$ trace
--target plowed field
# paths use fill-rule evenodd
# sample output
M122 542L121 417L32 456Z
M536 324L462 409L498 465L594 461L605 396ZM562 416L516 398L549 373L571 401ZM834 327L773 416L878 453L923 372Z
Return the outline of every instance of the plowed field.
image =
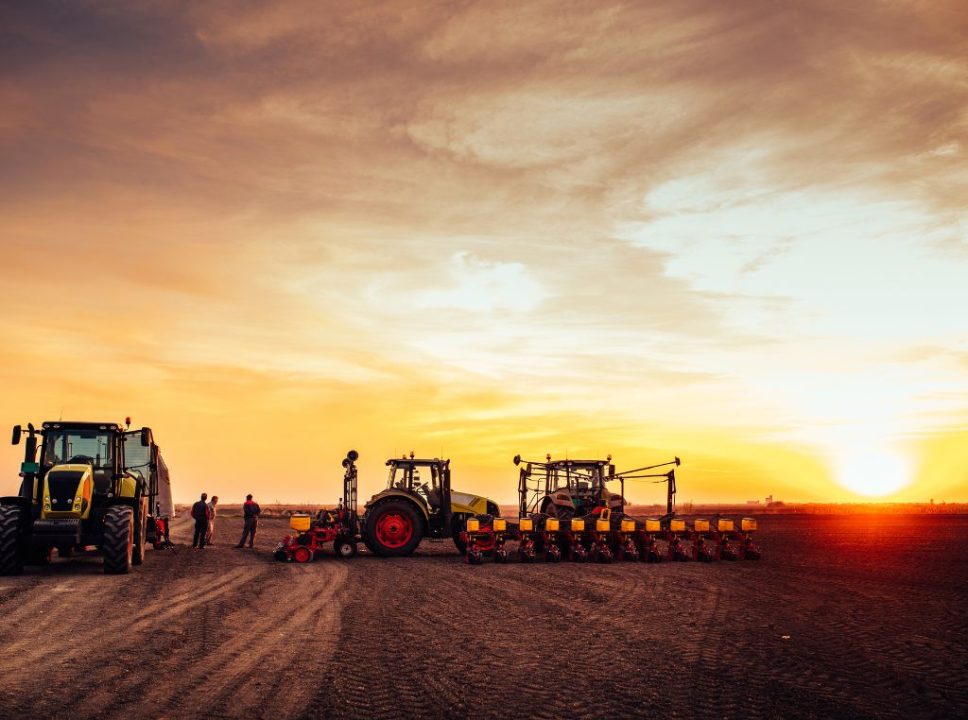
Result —
M221 518L221 545L193 552L186 518L172 528L178 552L151 551L144 565L125 577L105 577L96 558L60 560L19 577L0 578L0 717L155 718L609 717L744 718L965 717L968 713L968 517L882 516L769 516L761 518L763 561L710 564L464 565L450 543L424 543L412 559L383 560L364 554L346 562L327 556L308 566L271 563L270 551L285 530L283 521L263 521L254 551L231 548L240 520Z

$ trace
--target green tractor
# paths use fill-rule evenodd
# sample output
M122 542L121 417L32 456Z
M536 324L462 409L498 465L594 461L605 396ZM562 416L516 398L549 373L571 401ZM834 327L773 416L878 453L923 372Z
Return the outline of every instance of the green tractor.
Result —
M0 498L0 575L20 574L25 564L47 564L55 548L63 558L92 546L98 548L104 560L104 573L121 574L142 563L147 545L158 541L155 515L160 512L170 517L173 510L168 472L149 427L131 431L129 418L125 424L57 421L44 423L38 431L32 424L27 425L24 460L20 468L22 480L19 495ZM20 425L13 428L12 444L19 445L25 432Z
M386 462L390 469L387 488L374 496L366 503L362 526L362 538L370 552L386 557L411 555L424 537L437 539L452 538L461 554L467 549L460 537L467 517L482 515L500 516L500 511L496 503L481 496L451 490L450 459L415 459L412 452L408 458L391 459Z

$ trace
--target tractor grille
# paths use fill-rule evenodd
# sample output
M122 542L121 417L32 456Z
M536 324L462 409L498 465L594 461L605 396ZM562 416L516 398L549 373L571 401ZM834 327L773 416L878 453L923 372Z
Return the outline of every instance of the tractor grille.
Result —
M51 500L51 511L68 511L72 509L74 499L78 490L78 485L83 473L74 471L51 471L47 477L47 482Z

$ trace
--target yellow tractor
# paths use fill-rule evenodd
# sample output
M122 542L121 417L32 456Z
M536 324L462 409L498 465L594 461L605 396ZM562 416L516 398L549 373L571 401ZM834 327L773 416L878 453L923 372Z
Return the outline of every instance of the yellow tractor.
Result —
M21 486L19 495L0 498L0 574L7 575L22 573L24 564L47 564L56 548L62 557L94 545L104 557L104 572L113 574L128 573L131 567L142 563L147 545L156 540L155 513L173 514L167 469L154 442L150 428L131 431L129 418L126 424L57 421L43 423L40 430L28 424L24 461L21 466ZM12 443L19 444L25 431L19 425L13 429Z
M389 476L387 488L373 496L366 504L362 524L362 539L370 551L385 557L411 555L424 537L442 539L451 537L462 554L466 548L460 537L467 517L482 515L500 516L500 511L496 503L484 497L451 490L450 459L416 459L412 452L409 457L388 460Z

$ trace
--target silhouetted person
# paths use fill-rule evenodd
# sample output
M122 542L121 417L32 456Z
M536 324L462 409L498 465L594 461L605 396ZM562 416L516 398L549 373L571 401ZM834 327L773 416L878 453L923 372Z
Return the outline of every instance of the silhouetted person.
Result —
M211 512L206 501L208 496L207 493L202 493L200 499L192 506L191 515L195 522L195 527L193 541L193 548L204 549L206 542L206 537Z
M258 503L254 502L252 494L247 494L245 502L243 506L244 524L244 528L242 536L236 548L242 548L248 537L248 547L252 549L257 527L258 518L261 513L261 509Z

